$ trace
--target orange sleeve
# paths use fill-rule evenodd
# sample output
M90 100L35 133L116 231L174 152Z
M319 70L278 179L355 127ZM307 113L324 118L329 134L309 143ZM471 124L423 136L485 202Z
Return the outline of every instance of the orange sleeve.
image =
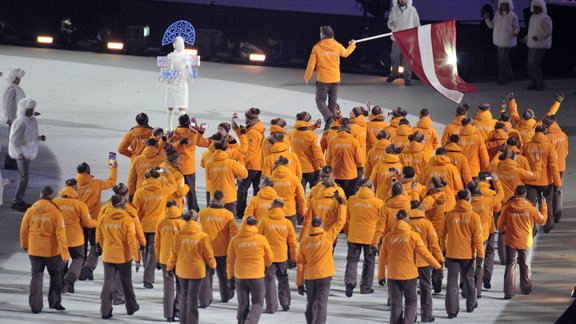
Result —
M180 244L180 233L178 233L175 238L175 241L171 248L170 255L166 267L167 267L167 271L173 271L177 262L179 252Z
M297 268L296 281L296 286L300 286L304 284L305 273L306 263L307 265L306 257L304 253L299 253L298 256Z
M323 166L327 165L321 148L318 142L318 138L316 134L314 134L313 141L311 147L314 158L314 162L313 166L315 171L320 170Z
M411 235L412 240L416 242L415 252L421 256L423 258L436 269L441 269L441 265L439 263L430 252L423 243L421 238L418 233L412 232Z
M346 58L353 53L356 48L356 45L354 44L349 44L347 48L342 47L340 54L340 56Z
M317 62L317 55L315 50L317 46L314 46L311 52L307 65L306 71L304 77L304 81L309 81L311 78L314 70L315 70Z
M116 184L117 180L117 166L113 165L110 168L109 175L109 179L105 180L101 180L99 181L101 190L106 190L111 188Z
M214 255L213 249L210 243L210 240L207 234L202 240L203 244L203 250L202 254L205 262L208 267L213 270L217 269L216 268L216 261Z
M97 221L91 218L87 205L79 200L78 199L78 204L80 215L80 216L82 227L87 228L96 228L97 224ZM105 209L103 208L102 207L101 211ZM98 218L99 220L100 218L100 214Z
M204 134L200 134L195 137L196 142L196 146L201 147L202 147L206 148L210 146L210 140L206 139L203 135Z
M28 249L29 237L29 219L31 211L31 209L27 210L22 220L22 221L20 229L20 244L22 249L26 250Z
M119 153L129 158L133 157L132 156L132 151L129 149L131 141L131 136L132 138L131 132L127 132L129 133L126 133L123 139L120 143L117 149Z
M515 99L511 99L509 102L510 112L510 116L516 127L517 125L520 120L520 118L518 110L517 103Z
M228 247L227 254L226 267L227 265L227 273L228 279L232 279L235 278L235 261L236 255L234 238L233 238L230 243Z
M298 204L298 211L299 215L302 215L306 214L307 209L305 192L302 186L301 182L296 179L295 183L296 187L296 200Z
M60 253L62 260L65 261L69 260L70 258L68 247L64 220L61 212L58 209L56 212L55 224L54 225Z
M135 226L133 222L127 218L126 217L125 225L126 223L127 234L127 238L130 249L132 252L135 261L138 262L140 261L140 255L135 235Z
M386 240L384 239L380 250L378 262L378 280L385 280L386 278L386 263L387 259L388 247L386 243Z

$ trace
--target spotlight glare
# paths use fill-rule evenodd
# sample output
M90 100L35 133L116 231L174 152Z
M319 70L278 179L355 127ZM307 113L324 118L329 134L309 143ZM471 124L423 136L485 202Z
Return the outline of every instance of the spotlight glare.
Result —
M451 52L450 52L447 57L447 59L446 63L451 65L456 66L457 64L457 57L455 53Z
M119 42L108 42L107 44L107 48L110 50L122 50L124 46L124 44Z
M52 44L53 42L53 37L49 36L37 36L37 43L44 44Z
M184 52L189 55L198 55L198 50L193 48L191 49L185 49Z
M261 54L251 53L249 56L249 60L255 62L264 62L266 58L267 57L263 54Z
M404 67L403 66L399 66L398 69L398 73L401 74L404 72Z

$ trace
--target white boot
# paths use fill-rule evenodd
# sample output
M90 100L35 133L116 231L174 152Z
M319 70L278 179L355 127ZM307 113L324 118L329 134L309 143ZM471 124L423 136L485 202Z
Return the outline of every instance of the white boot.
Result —
M168 132L169 132L173 131L173 120L174 112L173 108L168 108Z

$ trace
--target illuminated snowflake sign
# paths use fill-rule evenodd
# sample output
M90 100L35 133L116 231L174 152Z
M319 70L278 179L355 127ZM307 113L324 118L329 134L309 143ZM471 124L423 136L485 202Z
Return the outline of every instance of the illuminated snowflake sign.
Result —
M184 40L184 42L190 45L194 45L195 39L195 30L194 26L190 23L184 20L180 20L171 24L167 29L164 34L162 42L162 46L169 45L167 44L172 44L177 36L181 36Z

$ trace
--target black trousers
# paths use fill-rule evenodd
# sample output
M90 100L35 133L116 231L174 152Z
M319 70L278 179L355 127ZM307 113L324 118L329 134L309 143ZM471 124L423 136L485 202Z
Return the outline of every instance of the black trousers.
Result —
M310 184L309 185L310 190L312 188L317 184L319 180L319 176L320 172L318 171L314 171L316 172L307 173L303 173L302 176L301 183L305 191L306 189L306 184Z
M44 269L47 268L50 278L49 292L48 295L49 307L53 308L61 303L62 279L61 270L62 272L62 260L60 256L49 257L29 256L31 264L31 276L30 287L29 304L32 312L37 313L41 311L43 307L43 285Z
M260 179L262 171L248 170L248 177L242 180L238 186L237 199L237 207L236 218L241 219L243 218L247 200L248 190L252 184L253 190L253 195L256 196L259 190Z
M186 184L188 185L190 189L186 196L187 206L188 206L188 210L194 210L198 212L200 210L199 209L195 187L196 178L195 173L193 173L188 175L184 175L184 179Z
M352 195L356 194L357 189L356 187L357 183L357 179L345 180L341 180L335 179L336 183L344 190L346 197L348 200Z

